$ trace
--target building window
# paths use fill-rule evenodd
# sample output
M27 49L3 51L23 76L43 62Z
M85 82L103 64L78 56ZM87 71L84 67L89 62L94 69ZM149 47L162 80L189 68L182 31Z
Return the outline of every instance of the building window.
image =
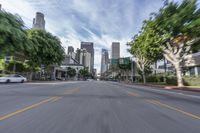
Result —
M198 75L200 75L200 65L198 68L197 66Z
M190 75L193 76L195 75L195 68L194 67L190 68L189 72L190 70Z

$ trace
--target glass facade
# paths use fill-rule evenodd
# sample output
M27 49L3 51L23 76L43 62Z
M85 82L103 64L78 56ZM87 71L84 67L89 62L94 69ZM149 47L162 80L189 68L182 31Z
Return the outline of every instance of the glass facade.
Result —
M198 75L200 75L200 66L197 67Z

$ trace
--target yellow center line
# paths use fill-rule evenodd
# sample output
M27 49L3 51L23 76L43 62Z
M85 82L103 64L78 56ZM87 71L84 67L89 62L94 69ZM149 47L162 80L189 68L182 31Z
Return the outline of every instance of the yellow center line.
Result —
M64 97L56 97L56 98L51 101L54 102L55 102L63 98Z
M26 107L22 109L20 109L14 112L8 114L1 117L0 116L0 121L2 121L16 115L23 112L30 110L39 106L48 102L50 102L50 101L55 99L57 97L52 97L50 98L49 98L40 102Z
M128 95L137 97L141 96L139 94L134 92L126 91Z
M76 92L79 91L79 88L74 88L76 89L66 90L64 93L64 95L71 94Z
M8 114L1 117L0 116L0 121L2 121L16 115L32 109L37 107L43 104L50 102L50 101L55 102L63 98L64 97L55 96L50 98L49 98L42 101L38 103L36 103L32 105L26 107L13 112ZM80 90L78 88L74 88L76 89L67 90L63 93L65 94L68 95L66 94L71 94L76 92Z
M159 105L167 108L181 113L190 117L200 120L200 116L187 112L184 111L175 107L173 107L169 105L162 103L156 100L145 100L148 101L150 103L157 105Z

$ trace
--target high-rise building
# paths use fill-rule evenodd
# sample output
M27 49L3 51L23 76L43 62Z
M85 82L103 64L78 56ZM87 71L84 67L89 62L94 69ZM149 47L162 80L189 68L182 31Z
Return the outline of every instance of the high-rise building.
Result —
M74 59L75 59L76 55L75 51L74 53L74 48L72 46L68 46L68 50L67 55Z
M101 58L101 74L102 74L108 70L109 58L108 50L104 49L102 49Z
M114 59L119 59L120 57L120 43L118 42L113 42L112 45L112 51L111 58Z
M81 42L81 49L84 49L84 47L87 51L88 52L91 54L91 62L90 60L91 64L91 68L90 66L91 69L90 70L91 74L94 68L94 49L93 42Z
M70 54L70 53L74 52L74 48L72 46L68 46L68 54Z
M91 54L89 52L88 53L86 49L77 49L76 52L76 57L75 58L79 63L80 64L87 68L89 68L87 69L91 72L93 69L91 67Z
M33 20L33 28L38 29L45 30L45 25L44 14L40 13L41 12L36 12L36 16Z
M97 69L93 69L94 76L93 74L94 78L97 78Z
M91 67L91 54L85 50L83 53L83 64L87 69L88 67L88 69L90 73L93 69Z

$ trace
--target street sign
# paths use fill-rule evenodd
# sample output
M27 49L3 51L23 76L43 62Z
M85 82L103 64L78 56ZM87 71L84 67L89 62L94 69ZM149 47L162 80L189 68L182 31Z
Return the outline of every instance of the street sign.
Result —
M121 65L124 64L128 64L130 60L130 58L128 57L124 58L120 58L119 60L119 64Z
M117 65L118 63L118 59L111 59L111 65Z

